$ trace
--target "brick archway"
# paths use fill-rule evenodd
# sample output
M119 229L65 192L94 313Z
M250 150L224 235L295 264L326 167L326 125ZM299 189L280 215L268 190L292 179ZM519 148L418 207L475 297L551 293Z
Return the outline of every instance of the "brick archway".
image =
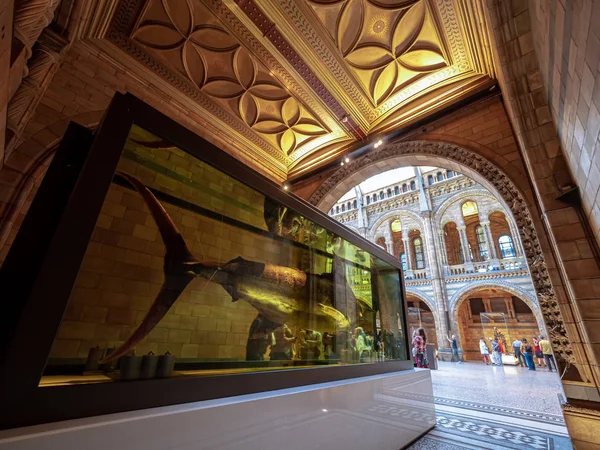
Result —
M546 328L549 330L553 348L563 369L569 368L569 379L576 381L586 381L581 377L586 372L580 369L564 324L539 238L536 231L533 214L539 224L539 217L533 206L528 203L522 189L529 189L528 180L524 173L511 170L511 178L499 167L509 167L510 163L503 158L484 148L474 149L454 143L440 140L415 140L389 144L373 151L347 164L331 174L310 196L308 201L323 211L328 211L337 200L355 185L375 174L391 169L404 166L434 166L459 172L471 178L493 193L497 193L513 216L518 228L531 275Z

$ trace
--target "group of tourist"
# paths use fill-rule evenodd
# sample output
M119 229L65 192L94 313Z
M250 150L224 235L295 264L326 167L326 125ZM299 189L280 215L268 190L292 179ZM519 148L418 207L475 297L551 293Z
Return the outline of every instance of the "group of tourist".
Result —
M536 370L536 366L533 357L537 358L538 367L547 367L550 372L557 370L549 341L540 334L539 338L533 338L531 343L525 338L515 340L512 344L514 355L516 359L516 365L522 367L526 367L530 370ZM484 364L503 365L502 356L506 351L501 340L488 338L491 348L491 361L490 358L490 348L483 337L480 340L480 350Z

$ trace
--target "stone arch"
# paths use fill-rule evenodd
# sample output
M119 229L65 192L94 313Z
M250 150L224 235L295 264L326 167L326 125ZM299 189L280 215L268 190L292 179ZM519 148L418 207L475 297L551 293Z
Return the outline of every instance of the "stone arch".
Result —
M413 296L417 298L427 305L437 318L437 309L435 306L435 301L425 294L415 289L411 289L410 287L406 287L405 290L406 294L409 295Z
M532 279L547 329L551 331L550 337L554 351L564 363L575 364L577 363L558 304L558 300L552 284L540 241L535 228L533 219L525 196L517 186L517 181L508 176L500 167L512 167L507 159L480 145L476 151L458 144L441 140L416 140L392 143L370 152L333 172L324 183L319 186L309 198L309 202L321 209L327 211L333 202L347 192L351 184L355 185L362 178L368 178L377 163L393 167L426 165L453 170L471 178L491 192L497 193L513 216L517 225ZM515 166L511 171L513 177L521 176L520 185L525 189L529 189L526 175ZM352 182L346 182L352 177Z
M17 173L13 194L8 200L5 212L0 219L0 252L4 246L9 236L16 234L15 224L18 217L23 213L26 201L39 185L70 122L74 122L90 129L95 129L100 121L105 111L100 110L96 111L90 111L62 119L39 131L13 151L8 157L3 170L12 170ZM21 162L25 160L25 165Z
M456 323L457 316L459 308L463 301L475 292L485 289L495 289L507 292L523 300L532 311L536 319L539 329L545 333L546 329L543 319L541 309L535 298L531 296L528 292L513 284L502 281L489 282L470 284L456 292L449 301L449 310L452 322Z
M436 217L438 222L444 218L444 215L449 208L458 202L464 203L464 202L476 197L486 197L494 200L500 203L502 207L506 207L507 209L503 214L509 214L508 209L507 205L502 204L505 203L492 193L483 189L478 189L470 191L464 192L459 192L455 194L444 200L438 208L436 212Z
M395 210L385 214L378 218L370 229L371 230L369 234L376 233L380 226L385 223L385 222L403 215L411 217L414 221L418 223L420 229L423 229L423 223L419 215L411 211L403 210L399 211Z
M426 304L432 313L433 316L436 339L439 347L445 338L441 333L440 324L440 317L437 309L435 306L435 301L425 294L415 289L411 289L410 287L406 287L405 292L407 296L409 295L414 297ZM407 329L407 334L409 331ZM407 322L408 324L408 317Z

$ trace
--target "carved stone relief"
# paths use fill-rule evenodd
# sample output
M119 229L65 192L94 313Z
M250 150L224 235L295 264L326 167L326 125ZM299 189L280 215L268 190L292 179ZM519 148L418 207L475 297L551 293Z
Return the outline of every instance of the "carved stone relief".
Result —
M184 77L204 95L221 106L223 110L239 119L254 133L282 153L281 158L289 164L295 153L303 153L309 148L337 141L344 137L338 129L334 134L325 121L289 90L274 74L271 70L232 34L207 6L198 0L151 0L142 11L130 35L131 40L152 54L169 68Z
M380 105L397 92L426 74L448 66L448 61L444 54L442 42L432 18L428 3L423 0L402 0L384 3L366 0L350 0L339 2L328 2L317 0L310 0L311 6L334 40L344 59L369 95L374 105Z

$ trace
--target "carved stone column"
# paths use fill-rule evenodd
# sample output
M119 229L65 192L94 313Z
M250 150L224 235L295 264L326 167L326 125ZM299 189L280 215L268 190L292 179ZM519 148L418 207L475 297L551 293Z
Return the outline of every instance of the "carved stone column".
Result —
M438 233L439 247L439 253L441 261L444 266L448 266L448 261L447 250L443 231L439 231Z
M384 229L384 236L386 244L386 248L388 252L388 253L393 254L393 241L391 231L389 227L389 226Z
M492 311L491 302L490 298L486 296L482 296L482 300L484 305L485 312L487 313L491 313Z
M7 114L7 145L6 150L7 158L14 147L14 137L19 135L26 125L38 102L44 93L52 78L60 60L62 50L66 47L68 41L47 29L42 35L33 50L33 54L29 61L29 72L9 102Z
M512 299L512 297L506 298L508 297L504 297L504 300L505 304L508 314L509 318L516 319L516 314L514 309L514 305Z
M404 250L407 264L407 269L413 271L412 253L410 244L410 240L407 236L406 238L403 237Z
M514 249L515 249L515 253L516 257L520 257L524 256L524 252L521 241L520 236L515 225L511 222L509 220L509 228L511 235L512 240Z
M469 250L469 246L468 239L466 233L466 229L467 228L465 226L457 227L459 234L460 238L463 257L464 263L467 264L472 263L472 259Z
M59 4L61 0L18 0L15 2L14 19L14 36L23 46L25 54L25 59L28 60L33 54L32 48L44 29L51 23L53 18L55 9Z
M449 344L446 338L448 336L450 325L448 322L448 303L445 279L443 275L442 263L437 256L436 241L433 229L433 215L431 211L426 211L421 213L424 223L425 247L427 252L431 282L439 319L436 329L438 336L438 345L442 348L449 348Z

